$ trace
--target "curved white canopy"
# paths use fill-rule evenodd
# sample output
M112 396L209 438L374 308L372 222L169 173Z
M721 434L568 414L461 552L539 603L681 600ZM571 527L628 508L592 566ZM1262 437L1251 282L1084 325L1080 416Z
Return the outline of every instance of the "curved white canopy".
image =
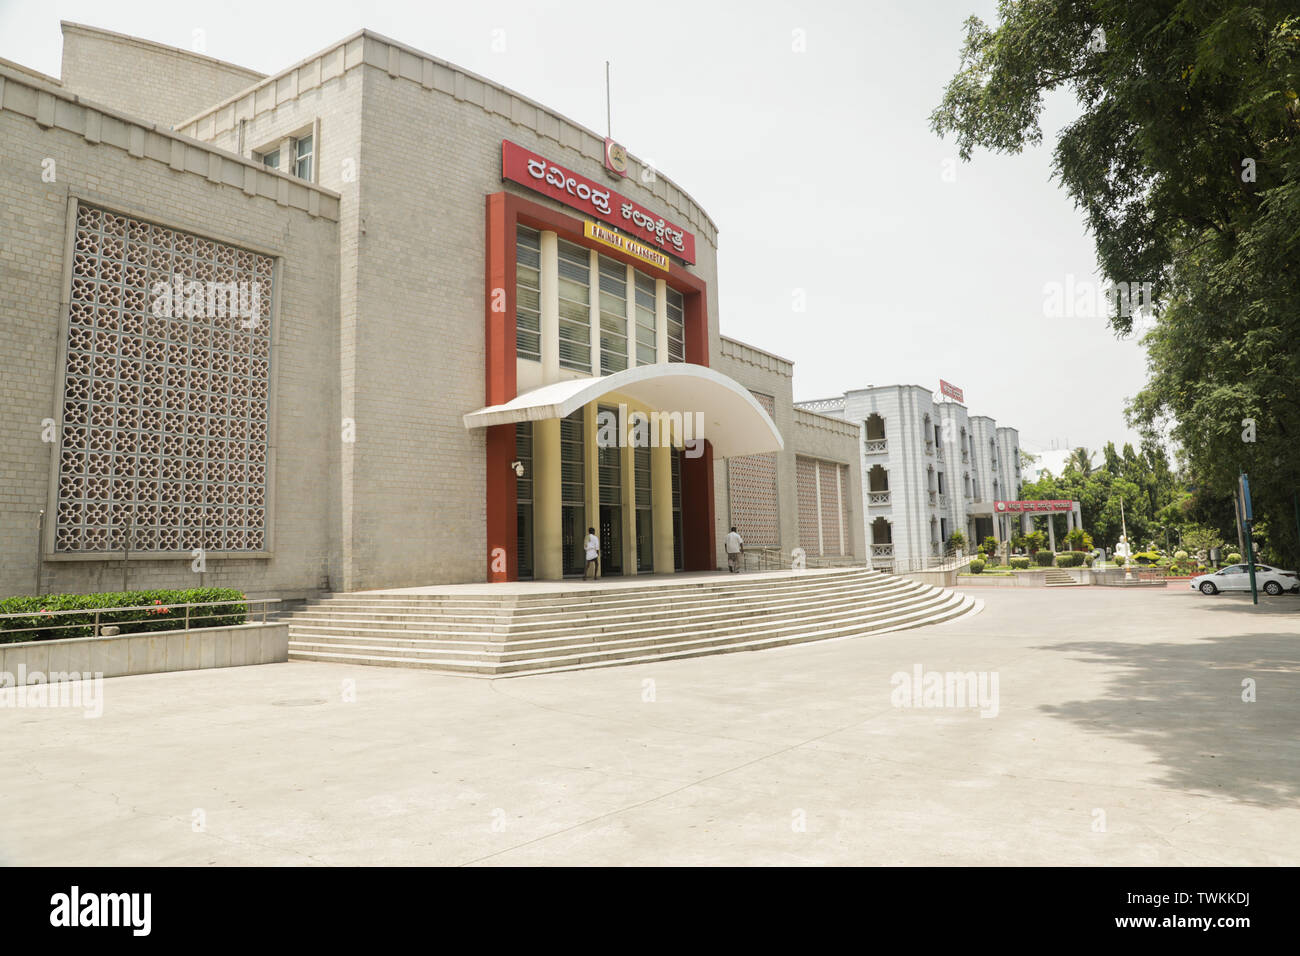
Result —
M486 407L463 416L466 429L563 417L613 391L645 404L650 410L686 414L703 413L703 437L712 444L715 456L723 458L780 451L785 445L773 421L746 388L725 375L703 366L684 363L658 363L634 368L606 376L574 379L549 384L520 395L505 404Z

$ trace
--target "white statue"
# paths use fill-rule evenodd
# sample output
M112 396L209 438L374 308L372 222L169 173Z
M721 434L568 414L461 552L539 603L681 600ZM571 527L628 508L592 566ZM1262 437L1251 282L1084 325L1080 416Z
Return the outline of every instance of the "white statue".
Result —
M1131 550L1127 540L1126 535L1122 534L1113 551L1114 556L1118 559L1123 559L1122 563L1127 565Z

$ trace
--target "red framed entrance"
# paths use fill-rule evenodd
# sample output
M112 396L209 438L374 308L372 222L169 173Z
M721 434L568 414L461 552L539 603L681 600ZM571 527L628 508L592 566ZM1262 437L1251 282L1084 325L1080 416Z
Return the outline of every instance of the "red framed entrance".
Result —
M515 235L518 224L551 232L584 247L597 249L602 255L644 268L642 261L584 236L583 221L504 190L486 197L485 350L485 405L490 406L506 403L517 396ZM518 580L516 475L511 467L516 451L514 425L495 425L486 430L486 528L487 580L492 583ZM683 564L686 571L715 569L713 469L713 447L706 439L702 456L681 461ZM707 312L707 284L673 260L664 281L683 295L685 362L709 366L709 342Z

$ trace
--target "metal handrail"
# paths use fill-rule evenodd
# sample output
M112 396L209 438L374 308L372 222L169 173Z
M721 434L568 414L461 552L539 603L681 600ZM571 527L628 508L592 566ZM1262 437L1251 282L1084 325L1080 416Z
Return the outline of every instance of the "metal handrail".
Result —
M45 610L0 614L0 620L23 618L33 618L38 619L63 615L94 615L93 623L79 624L51 624L27 628L13 628L0 630L0 643L16 643L3 641L5 635L53 630L71 627L92 627L91 637L102 637L100 618L101 614L111 614L133 611L146 611L170 614L174 610L185 609L183 625L174 630L190 630L192 621L215 617L225 617L237 612L228 611L194 615L189 609L207 607L231 607L242 606L246 621L257 613L250 611L250 606L261 605L261 623L268 623L268 604L280 603L280 599L253 599L241 598L204 602L180 603L162 603L133 606L114 606L53 610ZM157 624L157 619L144 619L136 621L118 621L103 626L125 627L136 624Z

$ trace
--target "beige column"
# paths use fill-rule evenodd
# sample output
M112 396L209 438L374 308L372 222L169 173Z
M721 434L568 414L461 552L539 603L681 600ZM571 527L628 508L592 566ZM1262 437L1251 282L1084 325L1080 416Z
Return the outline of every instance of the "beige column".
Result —
M657 362L667 362L668 358L667 298L666 293L667 287L664 279L656 279L656 354ZM684 416L687 410L681 409Z
M559 419L548 419L533 422L534 566L535 578L539 580L560 580L563 576L562 534L561 529L561 431Z
M293 139L287 137L281 140L279 150L279 171L288 174L292 174L295 167L296 161L295 145Z
M655 574L667 574L675 572L673 530L671 464L671 448L667 441L667 436L661 436L660 445L651 448L651 460L653 532L653 566Z
M555 232L543 231L540 235L540 339L543 382L547 384L557 381L559 377L559 340L558 271L558 238Z

